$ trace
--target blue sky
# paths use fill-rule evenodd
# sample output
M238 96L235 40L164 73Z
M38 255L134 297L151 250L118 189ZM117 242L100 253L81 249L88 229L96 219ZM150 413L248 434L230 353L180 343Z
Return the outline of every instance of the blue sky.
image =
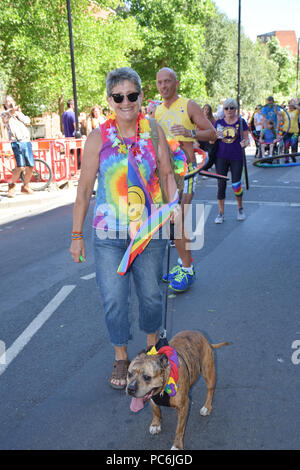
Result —
M300 36L300 0L241 0L241 24L246 35L255 41L257 35L277 30L294 30L298 39ZM227 15L231 19L238 19L238 10L239 0L213 0L218 9Z

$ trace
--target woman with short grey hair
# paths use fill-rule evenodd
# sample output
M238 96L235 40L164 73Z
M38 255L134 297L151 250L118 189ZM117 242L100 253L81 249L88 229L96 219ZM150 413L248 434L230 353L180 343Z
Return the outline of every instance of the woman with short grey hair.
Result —
M97 174L98 182L93 222L93 241L97 284L100 292L105 322L111 343L115 351L115 358L109 384L114 389L125 389L129 362L127 354L127 345L131 337L131 325L129 311L131 286L130 279L134 281L135 289L139 302L139 327L146 334L147 346L154 346L158 339L158 332L162 322L163 304L160 283L163 273L163 260L166 242L162 237L146 238L148 244L143 251L139 251L130 266L130 270L120 270L121 263L136 232L148 217L148 207L158 207L163 204L163 192L169 202L176 203L177 188L169 157L166 139L161 127L158 126L158 149L156 154L151 138L151 130L149 122L140 111L143 95L140 78L134 70L126 67L111 71L106 78L107 100L113 112L104 122L90 133L85 144L80 177L74 209L72 240L70 251L75 262L85 261L86 252L83 234L83 226ZM159 165L159 177L156 171Z
M223 104L223 110L225 110L225 108L232 107L234 107L237 111L238 106L236 100L232 98L229 98L225 100Z
M236 100L232 98L228 98L223 102L224 118L217 120L214 125L217 129L218 141L218 148L216 152L216 160L215 164L217 172L222 175L227 176L229 169L231 173L232 188L236 197L238 209L237 220L241 221L245 219L245 214L243 209L242 200L243 190L241 181L243 168L243 153L242 148L246 147L249 143L249 129L245 119L241 120L243 128L243 134L241 139L240 126L240 118L237 113L238 107ZM226 180L218 180L218 191L217 196L219 209L219 213L215 220L216 225L224 222L224 209L226 189Z
M136 71L129 67L125 67L114 70L108 73L106 79L106 85L107 97L111 96L113 88L118 84L122 82L127 81L133 83L138 93L141 94L142 90L141 80L139 76Z

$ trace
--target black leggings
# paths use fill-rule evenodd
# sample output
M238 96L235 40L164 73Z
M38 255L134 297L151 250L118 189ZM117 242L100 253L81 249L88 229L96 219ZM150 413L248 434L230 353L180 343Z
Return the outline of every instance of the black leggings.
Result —
M236 196L242 196L243 190L241 185L241 181L243 166L243 160L230 160L222 158L217 157L215 162L217 173L221 175L227 176L229 170L230 168L231 174L232 187ZM224 200L226 191L226 180L218 179L218 191L217 196L218 200Z

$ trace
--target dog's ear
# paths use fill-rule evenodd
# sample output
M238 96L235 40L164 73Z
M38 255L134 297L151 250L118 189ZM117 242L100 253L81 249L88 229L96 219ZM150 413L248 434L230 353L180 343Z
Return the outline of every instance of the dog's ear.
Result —
M162 369L166 369L168 367L169 363L168 357L164 354L160 354L158 357L159 359L160 365Z

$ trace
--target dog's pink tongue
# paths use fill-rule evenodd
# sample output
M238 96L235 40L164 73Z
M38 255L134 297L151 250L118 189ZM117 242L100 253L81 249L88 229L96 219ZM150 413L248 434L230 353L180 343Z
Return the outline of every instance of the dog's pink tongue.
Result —
M131 411L133 412L137 412L144 408L144 399L142 398L137 398L133 397L131 401L130 408Z

